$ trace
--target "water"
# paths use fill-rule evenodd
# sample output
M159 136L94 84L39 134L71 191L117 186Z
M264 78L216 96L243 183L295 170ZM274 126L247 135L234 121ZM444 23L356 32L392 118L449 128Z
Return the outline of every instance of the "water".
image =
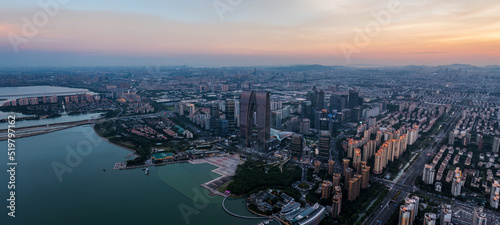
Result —
M16 169L16 219L8 217L6 207L7 201L0 201L4 212L0 216L0 224L68 224L77 225L100 224L193 224L227 224L250 225L256 224L260 221L235 218L224 212L220 205L222 198L218 196L213 197L208 195L208 191L198 185L219 176L211 171L216 167L209 164L179 164L150 168L151 174L147 177L141 169L118 171L112 169L115 162L123 161L130 152L103 141L95 134L90 126L82 126L56 132L17 140L16 151L18 165ZM251 215L245 208L242 200L230 200L226 202L233 212L245 215ZM0 174L0 197L8 199L7 189L8 175L4 169ZM73 171L64 173L58 178L52 166L57 164L67 166ZM0 145L1 162L6 169L7 145L4 140ZM70 153L81 152L76 158ZM183 208L185 216L180 212Z

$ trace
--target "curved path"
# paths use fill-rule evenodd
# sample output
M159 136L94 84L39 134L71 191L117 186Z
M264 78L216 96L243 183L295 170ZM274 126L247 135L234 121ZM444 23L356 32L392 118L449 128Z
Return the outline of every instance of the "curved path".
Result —
M232 212L228 210L225 206L225 202L228 197L225 197L222 202L222 206L225 212L235 217L247 219L272 219L279 222L281 225L281 222L275 218L271 217L255 217L239 215Z

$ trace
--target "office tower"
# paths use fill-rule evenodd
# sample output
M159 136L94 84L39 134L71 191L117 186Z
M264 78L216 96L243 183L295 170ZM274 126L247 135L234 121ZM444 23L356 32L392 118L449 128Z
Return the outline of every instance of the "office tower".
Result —
M306 98L307 100L311 102L311 104L313 111L317 111L318 94L318 93L315 86L313 86L313 89L307 93Z
M437 215L433 213L425 213L424 216L424 225L436 225L436 223Z
M332 182L328 181L324 180L326 181L323 181L322 186L322 192L321 199L329 199L332 192Z
M484 212L482 207L476 207L474 210L472 221L472 225L486 225L487 223L487 216Z
M452 216L452 209L451 205L446 204L442 204L441 206L440 219L440 224L452 223L451 222Z
M349 201L353 201L359 196L360 190L360 179L361 175L355 174L354 177L351 178L348 183L348 199Z
M343 176L346 176L346 169L350 168L349 167L350 160L348 159L343 159Z
M359 168L357 167L359 163L361 160L361 150L358 148L357 147L354 151L353 158L353 167L355 168Z
M279 111L275 111L271 112L271 127L274 129L279 129L281 127L282 123L282 114L281 110L277 110Z
M323 162L327 162L330 156L330 133L327 131L321 131L319 139L319 159Z
M461 179L461 172L459 167L458 166L454 172L454 174L452 182L452 187L451 192L453 196L457 196L461 194L461 187L463 183L463 182Z
M500 148L500 137L495 137L493 141L493 145L492 152L499 152Z
M291 151L292 157L296 158L300 160L300 159L302 156L303 149L304 145L304 140L302 135L298 134L293 134L292 136Z
M211 106L210 113L210 129L213 135L219 135L220 128L219 127L220 113L218 104L214 104Z
M220 121L219 125L220 131L219 131L222 136L226 136L229 135L229 121L226 119L221 119L223 120L218 120Z
M309 134L310 126L310 120L306 118L305 118L300 122L299 133L304 134Z
M349 89L348 103L348 107L351 109L358 106L359 100L359 94L356 90L352 89L350 91Z
M325 104L325 94L323 90L320 90L320 92L318 94L317 106L316 111L323 111L321 110L326 109Z
M454 145L454 137L455 139L454 131L452 131L449 133L449 137L448 144L450 145Z
M411 215L411 211L407 209L405 205L401 205L400 207L399 220L398 225L412 225Z
M235 100L233 99L226 99L225 108L226 120L228 120L229 125L229 129L228 127L230 133L234 133L236 128L235 111Z
M333 218L337 217L340 213L341 211L342 195L341 193L334 195L332 201L332 207L331 212Z
M334 110L338 111L342 111L339 108L339 96L335 94L332 94L330 97L329 104L330 102L329 110L330 108L330 112L333 112Z
M496 179L492 184L490 195L490 206L496 209L498 209L500 197L500 184Z
M321 162L319 161L314 161L314 173L319 173L321 165Z
M428 164L425 164L423 172L422 179L426 184L433 184L434 182L435 174L435 170L433 166Z
M351 114L351 121L360 121L361 119L362 113L362 109L359 107L354 107L353 109L352 107Z
M349 168L348 167L345 171L344 180L344 188L348 188L349 181L350 181L353 176L354 172L353 174L353 169Z
M333 173L332 178L332 185L336 187L336 186L340 186L340 184L341 174L337 173Z
M335 161L331 159L329 159L328 162L328 175L332 175L334 172L334 167Z
M254 121L253 114L256 113L257 135L257 146L259 151L264 152L268 152L267 143L270 138L270 97L268 92L242 91L240 99L240 133L242 141L240 142L246 147L251 147L253 141L252 139L254 127Z
M364 166L362 169L361 173L362 177L361 188L363 188L364 189L369 187L369 181L370 167L368 166Z

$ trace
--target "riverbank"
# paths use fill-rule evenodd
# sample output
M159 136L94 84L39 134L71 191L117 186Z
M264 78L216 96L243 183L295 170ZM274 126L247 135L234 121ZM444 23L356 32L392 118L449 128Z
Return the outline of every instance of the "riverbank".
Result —
M200 185L210 191L213 194L228 198L229 194L223 193L217 190L222 186L231 180L234 175L238 165L243 164L244 161L240 159L239 155L225 155L227 156L219 157L196 159L189 162L195 164L207 163L216 166L217 168L211 171L222 176L217 178Z

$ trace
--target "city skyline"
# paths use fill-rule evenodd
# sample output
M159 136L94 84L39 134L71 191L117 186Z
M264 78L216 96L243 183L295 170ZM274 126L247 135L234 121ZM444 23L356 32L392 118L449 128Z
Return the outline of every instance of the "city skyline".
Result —
M41 1L49 6L44 8L37 2L12 2L0 1L4 7L0 12L0 66L132 66L155 65L232 66L260 66L304 64L345 65L365 64L395 66L408 65L442 65L458 63L483 66L497 64L500 54L498 13L499 6L493 1L483 1L475 3L392 0L388 1L344 1L330 2L318 0L312 1L228 1L224 0L208 1L144 1L139 4L131 1L115 1L104 3L93 1L79 2L78 1ZM25 35L22 28L31 22L36 29L33 35ZM38 18L38 22L33 22L33 17ZM45 22L42 14L47 16Z

